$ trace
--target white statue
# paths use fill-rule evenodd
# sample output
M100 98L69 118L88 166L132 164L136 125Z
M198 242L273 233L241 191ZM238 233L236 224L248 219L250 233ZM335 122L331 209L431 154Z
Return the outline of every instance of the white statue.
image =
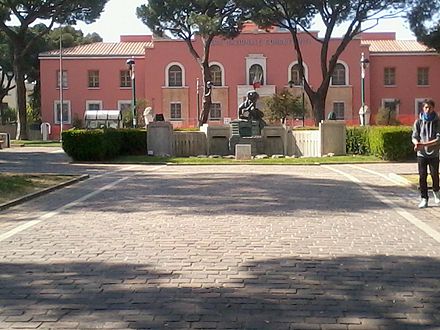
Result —
M147 128L147 125L151 122L153 121L153 111L152 107L148 107L144 109L143 115L145 124L145 128Z

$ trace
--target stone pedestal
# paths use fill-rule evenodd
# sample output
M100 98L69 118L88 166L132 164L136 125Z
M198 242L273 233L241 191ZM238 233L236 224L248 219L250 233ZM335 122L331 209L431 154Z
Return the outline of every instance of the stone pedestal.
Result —
M149 123L147 127L147 145L148 155L161 156L174 156L173 144L174 146L173 125L169 122L164 122L158 121Z
M230 142L230 148L231 150L235 150L235 146L238 144L247 144L251 146L251 152L252 156L254 156L258 154L263 154L264 152L264 148L263 139L261 136L243 137L235 136L235 135L231 137Z
M228 155L232 152L229 149L229 139L231 135L231 125L210 126L207 124L205 124L200 127L200 131L204 132L206 134L207 142L207 154L210 155L222 155L220 156Z
M251 145L249 144L236 144L235 147L235 159L238 160L250 160L252 159L251 150Z

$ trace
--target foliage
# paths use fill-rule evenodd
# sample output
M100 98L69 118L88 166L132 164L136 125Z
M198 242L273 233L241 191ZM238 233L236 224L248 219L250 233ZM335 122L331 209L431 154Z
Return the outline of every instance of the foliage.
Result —
M393 127L384 127L377 126L369 128L369 145L371 154L386 160L393 160L391 161L411 159L415 157L415 154L411 140L412 128L403 126Z
M370 154L369 142L368 138L369 134L368 127L363 126L361 127L356 126L352 127L346 127L346 150L347 154L366 155Z
M37 111L28 104L26 110L27 108L27 117L28 123L32 124L33 123L41 123L41 117L39 111Z
M424 0L415 0L410 2L412 6L411 10L408 12L407 17L411 29L416 36L418 41L433 49L440 53L440 1Z
M99 16L108 0L68 0L11 0L0 2L0 32L2 32L13 50L12 55L13 70L17 87L18 121L17 134L17 138L27 139L26 100L26 94L25 81L27 77L26 70L28 63L32 63L32 57L38 54L34 49L39 43L43 35L49 33L55 23L66 24L74 24L79 20L89 23L93 22ZM42 22L31 28L37 21ZM16 25L18 21L19 26Z
M143 5L137 8L137 16L156 34L162 36L168 32L173 36L181 39L185 41L191 54L200 66L203 78L204 93L203 94L203 109L199 119L199 125L205 124L208 120L212 102L211 97L211 87L209 83L212 79L209 66L209 58L211 43L215 37L232 38L236 37L241 30L242 22L244 18L242 10L236 5L235 1L227 0L214 0L210 1L202 0L193 0L189 1L179 0L150 0L147 5ZM200 36L203 47L201 51L194 46L194 36Z
M285 123L286 118L289 116L293 117L302 116L302 107L301 98L293 95L288 89L283 89L283 90L265 99L265 103L266 107L264 109L265 117L267 117L270 122L281 120L282 123Z
M77 129L83 129L84 127L84 120L75 113L73 116L72 123L72 128Z
M17 119L17 113L15 109L8 107L1 111L1 124L3 125L5 124L16 123Z
M113 159L120 155L138 155L147 153L147 138L145 130L135 129L102 129L90 130L72 129L63 132L62 138L64 151L73 159L77 161L100 161Z
M397 117L396 111L393 109L380 107L379 109L375 119L375 123L378 125L399 125L401 124Z
M376 25L379 20L397 15L407 2L399 0L386 0L382 1L370 0L363 0L355 1L349 0L335 1L319 0L315 1L303 0L292 1L288 0L237 0L238 4L248 12L252 20L261 26L267 28L275 26L288 30L292 36L294 48L299 65L300 77L304 82L304 89L311 101L313 114L316 126L324 118L325 110L325 102L333 73L338 60L341 55L353 38ZM313 90L305 74L303 63L303 48L305 44L301 42L304 36L299 33L303 31L320 46L320 62L322 77L321 83ZM318 18L325 24L324 36L320 39L311 28L311 23ZM341 38L332 39L335 28L341 25L344 22L344 31Z

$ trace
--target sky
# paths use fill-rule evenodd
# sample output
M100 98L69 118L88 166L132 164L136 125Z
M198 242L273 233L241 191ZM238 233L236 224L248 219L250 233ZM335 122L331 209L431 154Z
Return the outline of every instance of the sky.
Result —
M95 23L89 24L79 23L76 28L80 29L86 34L96 32L102 37L105 42L118 42L120 39L120 35L141 35L150 34L150 30L136 16L136 8L139 6L148 2L147 0L109 0L105 7L104 11L99 19ZM370 31L383 32L396 32L397 39L405 40L410 39L415 39L414 35L406 26L404 21L397 19L391 20L384 20L376 27ZM314 28L317 30L321 30L318 24Z

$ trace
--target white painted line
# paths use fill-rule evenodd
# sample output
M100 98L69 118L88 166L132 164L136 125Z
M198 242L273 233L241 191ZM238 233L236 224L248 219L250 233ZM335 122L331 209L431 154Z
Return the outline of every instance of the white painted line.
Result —
M5 240L25 230L34 226L43 221L51 218L72 207L73 207L86 200L101 193L130 178L131 177L125 176L125 177L104 186L65 205L53 211L48 212L42 215L35 220L32 220L18 226L17 227L2 234L0 234L0 242ZM150 171L154 171L166 166L164 165L160 165L147 170ZM131 166L127 168L114 171L117 172L124 170L131 169L138 167L137 166ZM105 174L99 175L101 176Z
M393 202L381 194L372 189L372 188L365 185L361 185L361 181L353 176L349 174L334 168L328 165L322 166L332 171L342 175L360 186L364 190L368 192L374 197L384 203L402 217L425 233L439 243L440 243L440 233L407 211L398 206Z
M404 179L395 174L391 173L388 176L386 175L373 170L361 167L357 165L347 164L345 166L360 170L383 178L391 182L400 186L409 186L409 183Z

